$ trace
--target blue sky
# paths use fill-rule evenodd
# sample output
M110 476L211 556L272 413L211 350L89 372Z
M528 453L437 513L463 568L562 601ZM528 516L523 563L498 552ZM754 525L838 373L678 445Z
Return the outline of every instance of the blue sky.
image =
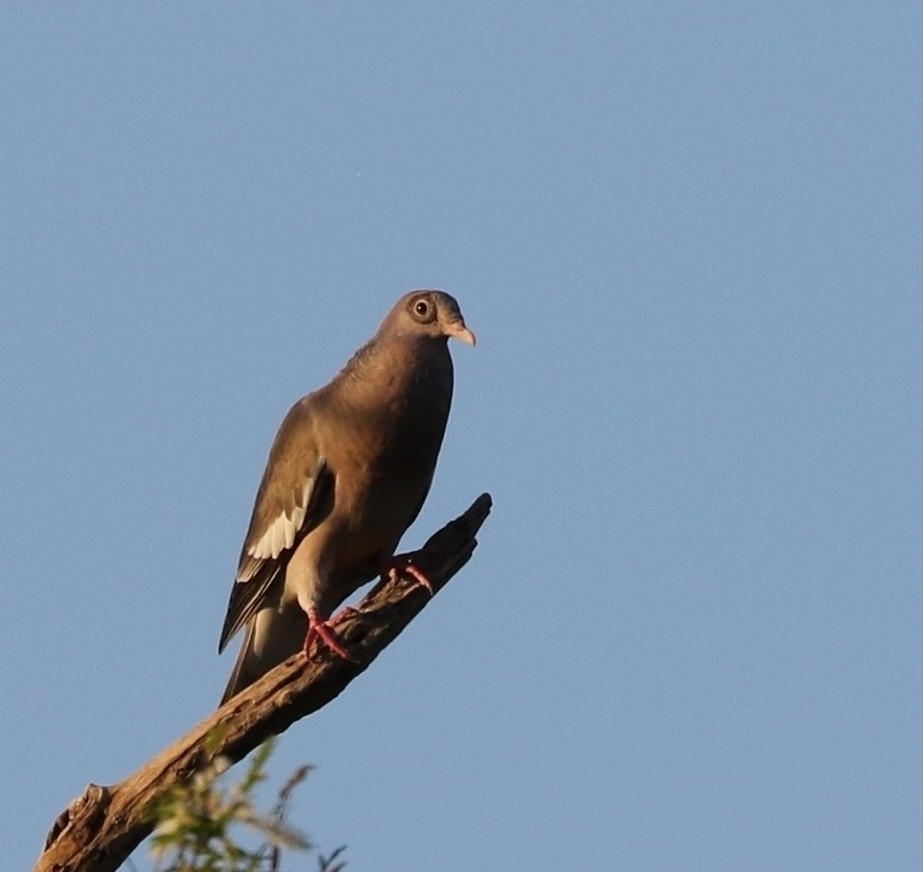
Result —
M215 654L231 579L270 440L291 402L331 377L407 288L441 286L457 296L479 346L455 345L456 397L436 481L408 548L489 489L496 503L474 560L367 673L327 709L287 731L272 766L280 780L302 761L316 765L293 816L325 850L346 842L351 869L835 870L921 868L923 512L921 293L923 11L912 3L719 3L345 4L9 5L0 26L0 220L0 316L2 612L2 829L9 868L28 868L53 817L89 782L116 782L211 711L234 659Z

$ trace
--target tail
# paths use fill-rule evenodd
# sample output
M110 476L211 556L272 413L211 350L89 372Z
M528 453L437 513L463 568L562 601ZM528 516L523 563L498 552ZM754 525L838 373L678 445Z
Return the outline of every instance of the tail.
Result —
M254 632L255 618L247 626L245 637L236 658L235 664L219 704L219 708L253 682L257 678L250 675L251 670L247 668L249 656L252 650L252 637Z
M263 608L254 615L246 625L246 633L219 707L252 684L277 665L283 662L301 649L307 626L306 616L296 603L285 606Z

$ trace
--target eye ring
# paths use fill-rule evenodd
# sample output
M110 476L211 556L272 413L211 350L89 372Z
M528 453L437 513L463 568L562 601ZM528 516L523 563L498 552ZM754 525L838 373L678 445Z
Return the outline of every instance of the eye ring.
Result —
M411 301L409 309L413 318L420 323L431 323L435 318L435 307L430 300L425 297L417 297Z

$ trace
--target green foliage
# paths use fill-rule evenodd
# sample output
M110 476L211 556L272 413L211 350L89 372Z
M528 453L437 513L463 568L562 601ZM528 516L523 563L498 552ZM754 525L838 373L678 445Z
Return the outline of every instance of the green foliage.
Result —
M229 766L227 758L216 758L209 767L195 775L189 783L172 788L151 807L151 817L156 822L150 849L156 872L279 872L283 850L306 853L313 847L304 834L286 822L286 816L293 791L308 775L310 768L304 765L295 771L277 793L274 804L267 812L256 805L255 791L266 779L266 766L276 742L270 739L255 751L242 778L237 782L226 785L222 776ZM320 856L318 862L319 872L340 872L346 864L336 860L344 849L340 848L327 858Z

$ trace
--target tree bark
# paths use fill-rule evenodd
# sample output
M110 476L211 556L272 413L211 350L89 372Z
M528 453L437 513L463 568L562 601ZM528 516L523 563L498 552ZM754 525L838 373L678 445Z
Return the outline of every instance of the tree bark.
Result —
M344 660L319 645L308 660L301 652L268 673L126 779L112 786L91 785L56 818L34 872L113 872L154 828L146 816L150 803L178 783L185 782L219 755L236 763L267 738L285 731L290 725L330 702L390 644L430 600L429 592L407 575L384 578L360 603L356 611L336 626L356 662ZM475 536L491 510L491 497L483 493L466 512L433 535L412 561L429 577L435 594L470 560L477 543Z

